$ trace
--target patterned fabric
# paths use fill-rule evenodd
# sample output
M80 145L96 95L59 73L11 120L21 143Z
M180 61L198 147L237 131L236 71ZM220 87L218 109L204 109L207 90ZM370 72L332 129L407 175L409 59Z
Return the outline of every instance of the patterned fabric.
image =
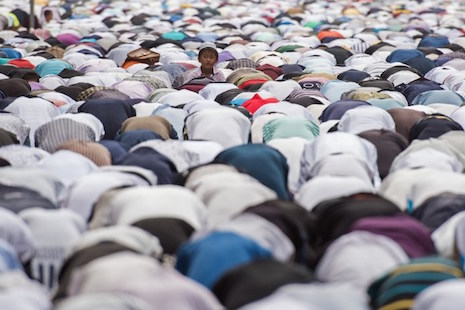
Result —
M257 64L253 61L247 58L239 58L241 59L232 60L226 67L226 69L229 69L234 70L240 68L256 68L257 66Z
M12 113L0 113L0 128L1 128L15 134L20 143L23 144L28 136L30 130L23 119L17 115Z
M38 162L45 158L49 157L50 155L49 153L41 149L37 148L33 148L26 146L13 144L13 145L4 146L0 148L0 158L5 160L9 162L11 166L15 167L30 166L37 165Z
M393 310L410 309L413 305L415 296L432 285L439 282L452 279L463 278L464 276L463 272L455 262L445 258L439 257L427 257L409 261L410 263L396 268L383 277L372 283L368 290L373 308L384 310Z
M39 127L34 134L36 146L49 152L54 152L59 145L68 141L76 139L83 141L95 141L95 134L90 126L68 119L62 118L64 119L55 119Z
M94 86L84 90L78 95L77 100L78 101L84 101L92 98L92 95L98 91L111 89L111 88L103 86Z
M124 80L131 81L137 81L142 82L149 86L154 90L164 88L168 88L169 86L162 80L158 78L150 76L134 76L127 78Z
M263 128L263 141L268 142L274 139L283 138L300 137L310 141L319 135L319 129L318 125L313 122L309 120L304 119L295 117L283 117L281 118L272 120L266 123Z
M165 140L169 139L172 128L171 124L164 118L159 116L151 115L153 116L139 117L133 117L129 118L122 124L121 128L121 132L125 133L126 132L134 130L151 130L159 135Z
M104 146L96 142L92 142L75 140L71 140L60 145L55 150L69 150L82 155L93 161L97 166L107 166L112 164L111 155L108 149Z

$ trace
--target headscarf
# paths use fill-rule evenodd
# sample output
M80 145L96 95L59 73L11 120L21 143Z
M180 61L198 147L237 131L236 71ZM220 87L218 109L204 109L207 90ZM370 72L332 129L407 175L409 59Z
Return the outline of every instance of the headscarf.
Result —
M270 258L272 253L249 238L243 237L236 233L220 231L218 232L212 232L200 239L195 239L181 246L178 251L177 256L176 269L185 275L211 289L216 282L227 272L241 265L259 259ZM218 251L220 244L222 250Z
M217 155L213 162L216 163L221 163L230 164L234 166L239 170L248 174L260 181L260 182L276 192L279 198L285 200L289 200L290 196L287 187L288 166L285 157L278 151L264 144L246 144L230 148ZM262 165L256 165L257 161L262 161Z
M400 245L407 255L411 258L423 257L436 254L436 249L430 235L430 230L421 222L406 215L395 215L397 216L383 217L367 217L360 219L353 224L350 231L367 231L376 234L388 237Z

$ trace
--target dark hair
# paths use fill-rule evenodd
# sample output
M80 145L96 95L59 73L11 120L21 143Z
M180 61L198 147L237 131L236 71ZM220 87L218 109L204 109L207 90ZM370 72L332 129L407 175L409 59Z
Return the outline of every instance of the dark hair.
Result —
M218 51L215 49L211 47L206 47L202 49L201 49L198 54L198 58L199 57L205 52L209 51L214 53L217 59L218 57Z

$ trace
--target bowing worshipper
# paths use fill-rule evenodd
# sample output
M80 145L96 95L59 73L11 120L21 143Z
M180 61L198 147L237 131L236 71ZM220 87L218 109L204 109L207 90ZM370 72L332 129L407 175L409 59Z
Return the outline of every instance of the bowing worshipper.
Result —
M205 42L199 47L198 60L201 65L200 67L191 69L180 75L174 80L173 85L174 88L178 88L190 81L197 78L204 77L211 79L215 82L224 82L226 79L222 72L215 67L215 65L218 61L218 53L215 44L210 42Z
M271 259L257 259L251 262L243 264L223 274L213 287L212 290L220 302L228 309L237 309L247 304L264 298L270 295L280 287L289 284L307 284L313 281L314 277L311 271L298 264L281 262ZM268 276L262 278L263 273Z
M5 309L30 309L45 310L52 309L52 304L45 289L37 282L31 279L23 272L19 270L15 270L10 268L10 270L0 273L0 285L1 289L0 298L0 308ZM5 254L5 260L7 257Z
M84 233L79 240L75 242L59 273L59 281L60 285L53 298L55 302L60 302L68 296L68 287L72 279L72 275L76 270L97 259L106 256L120 252L127 251L144 255L154 258L159 258L164 251L157 238L149 233L139 228L127 225L116 225L116 226L92 229Z
M464 298L463 291L465 283L465 279L459 279L453 280L443 281L433 285L427 289L423 291L415 297L414 302L412 309L416 310L423 309L421 310L440 309L447 309L452 310L461 308L463 304L462 303Z
M69 285L69 296L81 296L90 294L94 292L109 293L128 293L152 305L151 309L185 309L214 310L222 308L215 296L206 288L175 271L163 267L156 259L141 254L124 251L95 259L75 271Z
M447 283L447 280L455 280L463 278L463 272L457 263L444 257L434 256L431 256L409 260L408 264L400 265L373 282L368 289L371 301L371 305L373 309L410 309L414 306L414 301L417 295L431 287L437 283Z

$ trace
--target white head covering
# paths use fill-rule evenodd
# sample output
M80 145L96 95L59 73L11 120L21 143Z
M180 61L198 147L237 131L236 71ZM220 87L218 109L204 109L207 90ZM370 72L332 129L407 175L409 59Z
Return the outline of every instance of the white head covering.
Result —
M422 168L420 169L404 169L398 170L387 175L383 180L378 192L381 196L389 200L397 205L403 211L407 210L412 211L414 207L411 197L411 188L420 178L429 178L437 170L430 168Z
M191 155L190 160L191 165L195 166L208 163L212 161L220 152L224 150L223 146L217 142L211 141L194 141L186 140L181 142L183 146L188 152Z
M92 76L88 74L87 74L83 76L75 76L67 80L66 83L67 86L73 85L79 83L87 83L91 84L95 86L106 86L104 81L98 76ZM110 84L108 86L112 85L117 81L113 80L112 80ZM100 73L101 75L104 73Z
M426 167L435 168L442 171L448 171L462 173L464 166L462 162L456 157L431 147L425 147L417 150L399 154L395 159L393 163L390 168L390 173L402 169L413 169L421 167Z
M275 300L286 299L293 300L303 304L308 308L304 309L315 309L312 307L317 307L317 309L334 309L357 310L368 310L369 308L368 297L366 293L347 284L337 283L317 283L301 284L288 284L283 286L273 293L270 297L274 297Z
M288 176L288 187L291 192L295 193L298 189L298 185L300 172L300 160L305 146L308 142L308 140L298 137L290 137L292 138L280 139L274 139L268 142L267 144L281 152L286 158L289 169Z
M124 43L110 50L106 55L106 57L114 60L118 66L120 66L126 61L128 53L137 49L140 48L140 45L133 43L134 44L128 43Z
M251 126L249 119L240 112L231 108L221 106L214 109L203 109L189 116L186 120L185 124L188 137L191 140L209 140L217 142L226 148L235 146L247 143Z
M462 309L465 302L465 296L463 293L465 289L465 279L454 279L452 280L442 281L435 284L422 291L415 297L415 301L412 310L432 310L439 309L458 310Z
M406 263L409 259L401 247L396 242L389 238L363 231L357 231L346 234L340 237L331 244L318 264L316 270L316 275L319 280L332 283L347 283L364 291L375 279L391 269L402 263Z
M198 177L189 179L185 186L193 190L198 197L200 197L207 207L208 213L208 226L213 227L228 220L248 207L261 203L268 200L277 199L276 193L260 183L249 175L232 171L221 171L223 172L205 174Z
M87 73L105 71L102 69L117 68L117 65L115 61L111 59L107 59L99 58L97 59L90 59L88 60L83 64L77 67L76 66L76 70L86 74Z
M167 141L153 139L146 141L142 142L136 145L130 149L130 153L140 148L146 147L154 150L170 159L176 167L177 171L181 172L191 167L196 165L196 162L192 163L190 159L193 155L188 152L183 146L182 142L178 140L165 140Z
M88 220L92 213L93 207L104 193L112 189L131 186L147 186L151 185L146 178L132 173L127 173L123 171L115 171L100 169L93 173L83 176L70 186L68 195L63 202L63 207L72 210L82 216L86 220Z
M153 111L163 106L163 105L159 103L141 102L134 105L133 106L136 112L136 116L148 116L152 115Z
M153 90L148 84L138 81L127 80L123 80L116 83L110 87L116 89L132 98L132 99L139 98L146 98Z
M354 176L335 176L325 175L323 176L318 176L307 181L300 189L295 198L298 203L310 211L318 204L323 201L359 193L372 193L375 191L372 184Z
M215 100L215 99L218 95L231 89L237 89L237 86L231 83L210 83L205 86L202 90L200 90L198 94L208 100Z
M154 187L142 187L138 186L119 190L104 204L100 204L95 208L93 217L91 223L91 227L97 227L108 226L116 224L131 224L144 219L151 218L165 217L180 219L186 222L196 230L199 230L205 227L206 219L206 209L204 203L190 190L183 187L172 185L162 185Z
M374 130L379 130L383 129L395 132L395 123L393 119L390 114L386 111L380 108L373 106L360 106L353 109L346 111L340 120L338 124L338 131L349 132L354 134L358 134L365 131Z
M293 104L286 101L282 101L274 104L269 104L261 106L253 115L253 120L263 115L273 113L281 113L287 116L300 117L311 121L316 124L318 123L306 108L302 106L297 104Z
M287 80L285 81L268 81L263 84L260 88L259 91L267 91L273 94L274 97L281 101L287 98L294 90L298 90L302 88L299 83L293 80Z
M319 128L320 135L323 135L329 133L329 130L339 123L339 120L330 120L320 123Z
M208 100L204 99L206 100L198 100L187 103L183 108L187 113L189 115L190 115L203 109L213 108L217 108L221 105L217 102L212 100Z
M17 138L20 144L24 144L25 141L29 134L30 128L26 124L26 123L19 115L12 113L0 113L0 127L14 134Z
M452 119L458 123L465 129L465 107L461 107L452 112L450 116Z
M48 91L50 92L46 92L38 94L37 97L47 100L53 103L58 106L62 104L64 106L71 105L75 103L76 101L67 95L66 94L54 91Z
M462 154L465 155L465 141L464 136L465 138L465 132L463 131L450 131L437 138L440 140L444 140L446 141Z
M8 161L12 167L19 167L36 166L40 160L44 159L50 156L50 153L44 150L37 148L33 148L26 146L22 145L10 144L12 145L7 145L0 148L0 157Z
M200 310L210 310L222 308L212 293L201 285L181 275L174 270L165 268L155 259L145 256L128 252L121 252L96 259L73 273L68 292L70 296L82 295L99 292L119 292L128 293L142 299L153 307L159 309Z
M53 90L57 88L66 84L66 81L61 77L57 75L47 75L45 76L40 78L39 80L40 84L46 88L47 89Z
M17 271L12 271L8 272L0 273L0 309L7 309L30 310L48 310L52 309L52 304L46 290L38 283L29 279L24 272Z
M149 233L144 230L134 226L124 225L117 225L115 226L93 229L84 233L77 242L74 243L70 255L71 255L79 251L106 241L118 243L134 250L142 254L156 258L161 257L163 250L157 237Z
M461 172L460 170L455 170L460 169L460 165L459 165L454 161L458 161L461 165L465 167L465 154L461 152L456 148L446 139L441 139L431 138L424 140L419 140L417 139L411 142L407 149L400 153L395 159L391 167L397 167L397 161L403 161L405 156L406 158L411 153L416 152L423 149L433 149L438 152L441 152L452 157L453 157L452 165L447 166L440 162L436 162L432 160L428 160L428 158L424 158L422 161L425 167L438 168L438 170L444 170L444 169ZM420 165L412 166L415 167L421 167L421 163ZM449 160L450 164L452 162ZM455 167L456 169L451 169Z
M47 210L39 208L32 208L21 211L19 214L29 227L34 237L37 251L31 262L31 272L33 278L40 281L50 289L54 288L58 283L58 273L66 257L70 251L73 243L77 241L81 235L87 228L85 221L77 214L69 210L63 209L51 210Z
M4 167L0 169L0 183L2 184L23 187L38 192L45 198L46 198L54 204L58 206L58 200L61 196L64 188L62 183L49 171L42 168L20 167Z
M86 54L78 52L73 52L71 53L67 53L63 56L63 60L65 60L71 64L72 64L74 68L81 67L88 61L93 59L97 59L100 57L94 54Z
M353 134L341 132L334 132L317 137L305 146L301 161L301 168L299 182L300 186L308 180L312 175L312 170L318 165L332 155L351 155L353 159L363 165L369 177L376 188L379 184L380 180L377 163L377 151L374 145L368 141Z
M234 218L229 221L218 225L212 230L219 231L226 231L233 232L246 238L253 240L258 244L271 252L274 258L280 261L289 261L295 253L295 247L289 238L274 224L262 217L258 215L250 213L243 213Z
M38 98L36 97L34 98L19 97L16 99L3 110L11 112L21 117L26 123L30 129L30 145L34 145L34 133L37 128L42 125L50 121L55 117L59 115L60 113L59 109L50 102L44 99Z
M178 91L177 91L166 94L161 97L157 100L157 103L166 104L167 104L173 107L184 105L190 102L197 100L204 100L205 98L198 94L194 92L187 90L183 89Z
M457 173L446 171L437 171L431 175L431 178L423 179L414 184L411 190L411 195L414 206L418 206L419 205L429 198L441 193L448 192L460 194L465 194L465 175Z
M444 83L448 77L458 72L459 71L454 68L449 66L439 66L441 67L437 67L433 68L427 72L424 76L425 78L436 82L440 84L444 84Z
M56 310L86 310L90 309L109 310L149 310L153 308L143 300L128 293L118 292L109 292L107 293L93 293L75 296L73 297L67 298L59 302L54 308Z
M32 258L35 253L35 249L36 247L32 233L28 226L26 224L18 215L7 209L0 207L0 227L3 227L0 231L0 238L8 242L16 251L21 262L26 263Z
M454 255L456 242L461 242L461 238L457 238L460 234L462 228L460 223L463 223L463 219L465 218L465 211L457 213L451 217L434 231L431 235L433 241L438 252L441 256L453 259Z
M430 103L432 104L428 104L428 106L434 109L439 113L447 116L450 117L459 107L455 105L448 103Z
M308 172L309 175L313 177L322 176L329 176L356 177L363 181L363 182L375 184L378 186L380 181L378 178L373 179L373 175L366 163L366 162L358 158L352 154L340 154L329 156L314 164Z

